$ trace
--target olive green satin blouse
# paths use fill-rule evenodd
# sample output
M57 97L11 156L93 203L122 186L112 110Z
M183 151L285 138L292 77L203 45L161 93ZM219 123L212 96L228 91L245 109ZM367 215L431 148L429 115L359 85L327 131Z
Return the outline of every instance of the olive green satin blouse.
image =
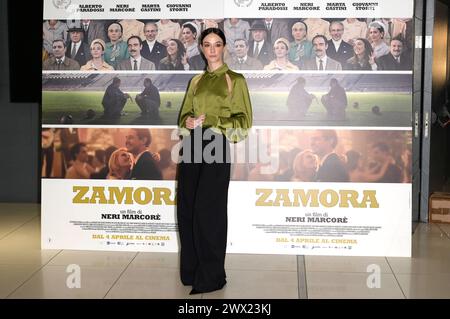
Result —
M186 126L186 119L190 116L197 117L205 113L205 120L202 127L210 127L215 131L220 132L226 136L228 140L235 143L245 139L248 134L248 129L252 128L252 109L247 84L243 75L230 70L226 64L211 72L207 70L201 74L197 75L192 78L182 106L179 118L178 125L181 129L181 134L186 135L190 133ZM227 79L227 75L231 83L230 88Z

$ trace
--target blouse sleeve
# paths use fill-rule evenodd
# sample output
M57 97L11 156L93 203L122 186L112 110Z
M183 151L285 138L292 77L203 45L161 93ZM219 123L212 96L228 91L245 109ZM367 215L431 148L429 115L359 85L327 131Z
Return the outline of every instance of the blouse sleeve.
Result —
M217 126L226 136L231 142L236 143L242 141L247 137L249 129L252 127L252 108L247 84L244 77L243 76L236 78L233 87L231 99L231 113L230 117L219 117Z
M196 77L193 77L190 82L187 92L183 101L181 109L178 120L178 125L180 129L180 134L185 135L189 135L189 131L186 127L186 119L190 116L194 116L193 105L193 99L195 83L197 82Z

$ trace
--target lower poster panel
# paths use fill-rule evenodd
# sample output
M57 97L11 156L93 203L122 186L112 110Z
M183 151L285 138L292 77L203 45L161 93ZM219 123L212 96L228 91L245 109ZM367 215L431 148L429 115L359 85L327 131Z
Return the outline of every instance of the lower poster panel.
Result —
M231 181L229 190L228 223L228 253L290 254L297 255L398 256L407 257L411 255L411 183L328 183ZM42 249L70 249L124 251L172 252L178 251L178 235L177 231L174 181L100 180L43 179L42 184Z

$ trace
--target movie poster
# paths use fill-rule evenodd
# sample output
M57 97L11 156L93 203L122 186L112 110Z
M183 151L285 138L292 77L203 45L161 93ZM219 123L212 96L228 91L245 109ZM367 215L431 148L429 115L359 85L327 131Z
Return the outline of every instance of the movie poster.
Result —
M413 59L413 0L367 2L287 1L266 2L257 0L211 1L102 1L80 0L46 1L44 6L42 64L42 248L174 252L178 251L178 233L176 215L176 169L181 157L177 121L189 81L206 67L196 39L205 28L217 27L225 32L227 43L224 58L229 68L246 76L253 110L253 126L246 140L231 145L231 179L228 200L228 253L243 253L310 255L411 256L412 101Z

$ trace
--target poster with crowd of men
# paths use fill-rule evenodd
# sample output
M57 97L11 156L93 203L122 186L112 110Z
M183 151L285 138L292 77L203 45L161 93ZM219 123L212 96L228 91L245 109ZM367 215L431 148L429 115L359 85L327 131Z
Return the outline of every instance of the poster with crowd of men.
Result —
M246 253L336 255L411 256L411 208L412 148L413 0L349 1L331 2L315 0L305 3L292 0L266 2L259 0L178 1L174 0L140 1L44 0L42 65L42 248L47 249L76 249L174 252L178 250L176 211L176 175L180 144L177 121L189 81L206 68L198 41L201 31L211 27L221 28L226 36L225 64L246 77L253 111L253 127L246 140L231 145L232 170L228 201L228 253Z

